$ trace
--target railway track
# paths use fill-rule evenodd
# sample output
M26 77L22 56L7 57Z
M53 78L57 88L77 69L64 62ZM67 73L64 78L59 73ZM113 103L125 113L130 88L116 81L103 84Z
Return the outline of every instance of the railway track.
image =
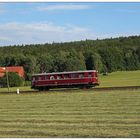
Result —
M131 90L136 89L140 89L140 86L124 86L122 87L109 87L95 88L93 90L101 91L104 90L129 90L130 89Z
M90 90L97 91L104 91L119 90L129 90L140 89L140 86L125 86L121 87L109 87L95 88L85 89L81 89L81 90L92 91ZM58 91L62 92L73 91L78 90L80 89L77 88L73 89L54 89L47 91L44 92L51 92ZM32 90L28 90L30 91L20 91L20 93L40 93L45 91ZM6 94L5 93L11 94L12 93L16 93L16 91L5 92L1 92L0 90L0 93Z

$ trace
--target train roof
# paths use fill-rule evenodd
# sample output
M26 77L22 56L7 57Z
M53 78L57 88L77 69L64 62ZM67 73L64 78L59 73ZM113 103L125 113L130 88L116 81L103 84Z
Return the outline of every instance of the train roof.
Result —
M45 75L49 75L62 74L67 74L74 73L78 73L91 72L98 72L95 70L88 70L84 71L75 71L63 72L59 72L45 73L33 74L32 76Z

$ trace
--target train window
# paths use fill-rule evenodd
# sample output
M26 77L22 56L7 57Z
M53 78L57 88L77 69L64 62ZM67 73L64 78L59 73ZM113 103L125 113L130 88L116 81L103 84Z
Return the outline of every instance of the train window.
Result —
M83 72L82 74L79 74L79 78L83 78L84 76Z
M34 76L32 79L34 82L36 80Z
M69 75L68 74L64 74L64 79L68 79L69 77Z
M59 75L57 77L58 81L60 79L62 79L62 77L63 76Z
M38 77L38 80L42 80L42 77Z
M92 73L90 73L89 72L88 77L92 77Z
M48 80L49 78L48 74L47 76L46 74L45 79Z
M73 78L77 78L77 74L76 73L72 73L71 76Z
M50 80L54 80L55 79L54 76L50 76Z
M38 77L35 77L35 80L38 80Z

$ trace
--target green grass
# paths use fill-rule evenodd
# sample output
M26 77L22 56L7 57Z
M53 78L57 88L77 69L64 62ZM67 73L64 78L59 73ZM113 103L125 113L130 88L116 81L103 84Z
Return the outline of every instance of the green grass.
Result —
M10 88L10 92L15 92L15 94L18 88L20 91L33 91L33 88L32 90L30 86L25 86L23 87L10 87L9 90ZM8 92L8 88L4 88L0 88L0 92Z
M102 91L98 92L92 91L87 91L77 90L79 91L65 92L54 92L35 94L19 94L21 95L13 94L0 94L0 137L25 137L74 137L140 137L140 90L124 91Z
M100 75L99 74L100 86L98 87L109 87L124 86L140 86L140 70L138 71L121 71L110 73L106 76Z

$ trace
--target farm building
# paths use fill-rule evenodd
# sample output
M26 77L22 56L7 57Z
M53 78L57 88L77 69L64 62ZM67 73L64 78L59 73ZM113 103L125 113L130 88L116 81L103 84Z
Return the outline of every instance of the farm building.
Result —
M24 69L22 66L12 66L8 67L0 67L0 78L4 76L7 70L7 72L13 72L17 73L17 74L25 79L26 77Z

